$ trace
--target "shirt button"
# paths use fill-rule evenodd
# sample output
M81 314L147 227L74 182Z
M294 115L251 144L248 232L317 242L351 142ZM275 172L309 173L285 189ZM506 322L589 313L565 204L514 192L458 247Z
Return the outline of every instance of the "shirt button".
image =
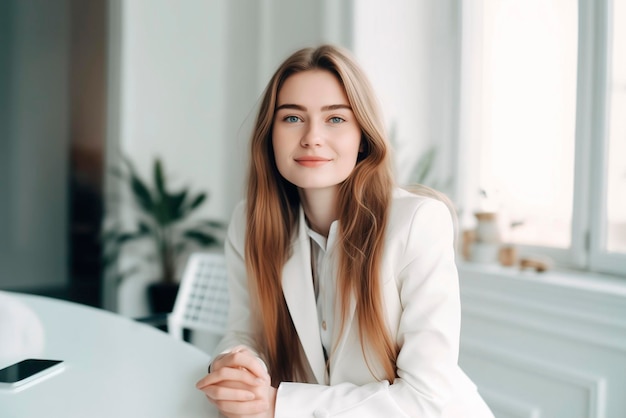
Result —
M323 320L322 323L322 328L325 332L327 329L327 325L325 320Z

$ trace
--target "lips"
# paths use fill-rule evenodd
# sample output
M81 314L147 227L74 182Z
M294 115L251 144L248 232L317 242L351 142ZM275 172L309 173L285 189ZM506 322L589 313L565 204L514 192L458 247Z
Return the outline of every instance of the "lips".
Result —
M330 159L321 157L313 156L304 156L302 157L296 158L295 161L300 165L307 167L315 167L323 165L331 161Z

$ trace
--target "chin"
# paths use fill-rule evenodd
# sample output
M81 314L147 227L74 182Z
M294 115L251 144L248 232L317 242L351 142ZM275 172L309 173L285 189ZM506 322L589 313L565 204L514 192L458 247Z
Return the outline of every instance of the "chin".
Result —
M330 184L326 183L302 183L298 184L294 184L300 189L305 190L320 190L325 189L338 188L339 184L340 183L334 183Z

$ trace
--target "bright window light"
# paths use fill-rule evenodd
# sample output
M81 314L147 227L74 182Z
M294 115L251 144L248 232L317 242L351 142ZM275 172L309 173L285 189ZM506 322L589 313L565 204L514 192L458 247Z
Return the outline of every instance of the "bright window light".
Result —
M522 244L566 248L570 245L574 184L575 131L576 123L577 51L578 10L576 2L569 0L485 0L484 7L483 113L480 180L482 188L499 202L500 210L509 220L523 223L511 231L509 240Z

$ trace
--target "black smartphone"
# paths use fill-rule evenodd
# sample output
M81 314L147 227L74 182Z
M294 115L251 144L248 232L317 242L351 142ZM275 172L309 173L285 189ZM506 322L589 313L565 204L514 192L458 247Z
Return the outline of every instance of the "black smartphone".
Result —
M63 369L63 361L59 360L41 359L26 359L8 366L0 370L0 387L9 388L17 388L55 374Z

